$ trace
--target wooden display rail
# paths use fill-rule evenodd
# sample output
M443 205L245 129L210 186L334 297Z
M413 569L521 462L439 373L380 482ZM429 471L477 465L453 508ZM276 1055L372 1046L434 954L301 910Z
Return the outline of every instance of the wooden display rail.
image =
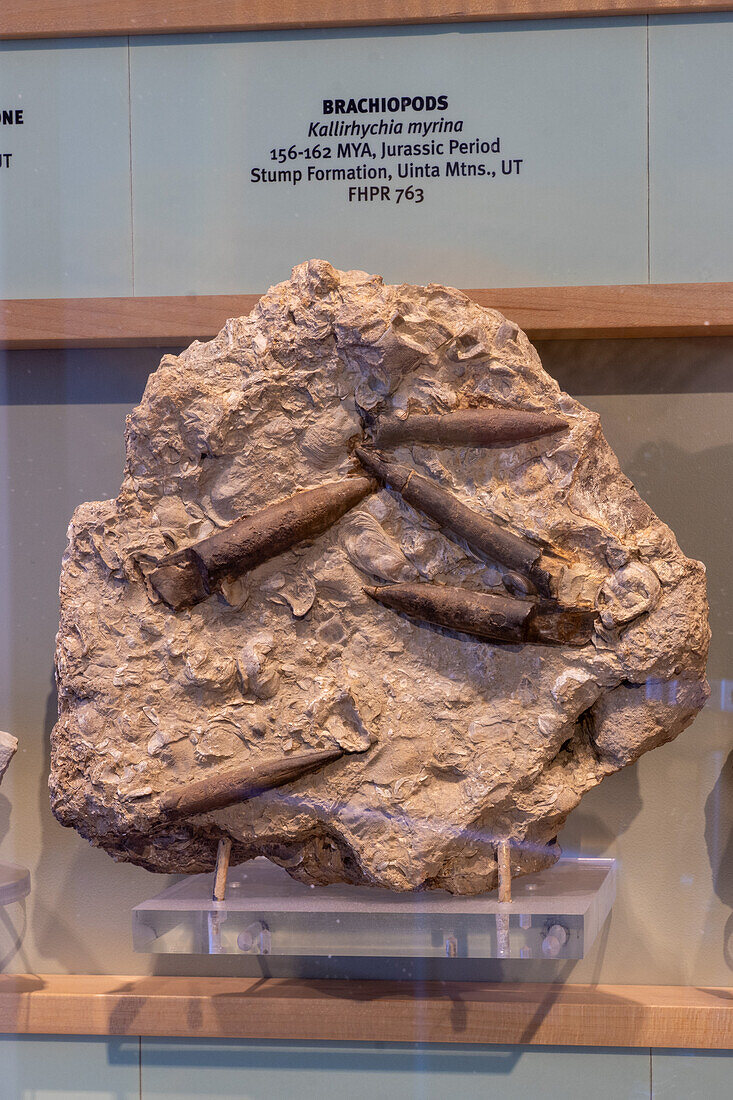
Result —
M733 988L456 983L227 978L0 975L0 1033L214 1037L307 1041L436 1042L712 1049L733 1049Z
M341 27L352 26L457 23L521 19L713 12L731 10L731 0L465 0L460 6L445 0L304 0L4 0L0 10L0 36L6 38L32 38L69 36L159 34Z
M733 283L672 284L473 289L464 292L482 305L500 310L536 339L574 338L733 335ZM247 315L258 301L258 295L60 299L10 299L0 301L0 347L12 349L73 347L186 346L195 339L206 340L215 335L229 317Z

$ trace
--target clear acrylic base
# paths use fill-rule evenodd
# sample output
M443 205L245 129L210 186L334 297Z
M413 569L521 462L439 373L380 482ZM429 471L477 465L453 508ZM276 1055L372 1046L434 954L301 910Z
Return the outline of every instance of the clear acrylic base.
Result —
M30 892L30 873L26 868L12 864L0 862L0 906L5 906L24 899Z
M133 909L133 936L135 951L151 953L345 957L581 958L588 952L611 910L616 890L616 865L613 859L561 858L553 868L514 880L512 903L500 903L494 893L470 897L454 896L441 891L399 895L382 889L346 886L311 887L294 881L284 870L261 858L230 870L225 901L212 901L213 874L202 874L186 878Z

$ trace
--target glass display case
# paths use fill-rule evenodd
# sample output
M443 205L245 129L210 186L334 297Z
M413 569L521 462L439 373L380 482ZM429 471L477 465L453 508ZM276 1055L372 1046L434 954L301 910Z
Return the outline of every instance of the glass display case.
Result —
M242 15L211 4L29 5L21 1L0 14L0 724L15 731L19 747L0 789L0 1033L143 1036L141 1049L107 1048L105 1068L141 1071L151 1095L203 1094L195 1052L188 1084L174 1075L197 1041L305 1044L304 1074L319 1043L454 1044L424 1079L471 1096L468 1044L508 1044L509 1070L481 1062L477 1081L529 1096L561 1066L582 1094L647 1095L678 1074L672 1050L733 1050L733 683L730 622L733 300L730 115L733 14L705 1L686 15L673 0L637 5L478 5L464 13L370 4L360 13L264 4ZM276 1055L210 1050L223 1096L242 1063L262 1070L262 1096L294 1088ZM726 1096L721 1055L684 1062L689 1088ZM37 1059L6 1038L17 1096L47 1059L69 1057L51 1043ZM355 1052L340 1079L358 1096L374 1084ZM398 1050L382 1088L396 1096ZM546 1068L524 1077L531 1048Z

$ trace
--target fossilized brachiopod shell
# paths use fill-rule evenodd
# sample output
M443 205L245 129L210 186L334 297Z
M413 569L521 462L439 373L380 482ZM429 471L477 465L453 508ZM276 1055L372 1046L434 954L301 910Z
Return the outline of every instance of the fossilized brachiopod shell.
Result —
M310 465L317 470L328 470L336 467L348 460L348 440L361 432L361 424L354 410L346 407L340 402L334 409L330 409L307 428L302 438L301 447Z
M365 573L387 581L406 581L417 577L417 571L410 563L395 541L389 537L376 519L367 512L362 510L352 514L341 528L340 539L352 564Z
M652 569L639 562L632 561L623 566L609 577L600 588L597 599L597 604L603 624L608 628L621 627L653 609L661 596L661 585L659 579Z

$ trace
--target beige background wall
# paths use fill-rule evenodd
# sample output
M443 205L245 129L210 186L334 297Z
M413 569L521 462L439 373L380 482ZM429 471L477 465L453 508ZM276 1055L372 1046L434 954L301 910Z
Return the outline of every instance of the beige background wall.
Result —
M733 338L691 340L546 342L538 347L546 367L568 391L601 414L604 430L624 469L653 508L673 528L685 552L707 562L713 636L709 669L713 692L710 705L676 742L657 750L587 795L559 838L567 852L614 856L620 860L619 896L610 919L589 958L578 963L418 962L368 960L268 963L271 972L473 978L730 985L733 981L733 638L731 581L733 446ZM136 403L161 351L141 350L95 352L19 352L0 357L0 727L18 735L22 743L0 792L0 857L26 864L33 874L33 892L26 905L0 911L0 967L17 971L146 973L257 973L257 960L137 955L131 950L130 907L162 889L168 880L128 865L118 865L52 819L47 800L48 736L56 714L52 675L59 567L70 513L79 502L116 495L122 476L124 415Z

